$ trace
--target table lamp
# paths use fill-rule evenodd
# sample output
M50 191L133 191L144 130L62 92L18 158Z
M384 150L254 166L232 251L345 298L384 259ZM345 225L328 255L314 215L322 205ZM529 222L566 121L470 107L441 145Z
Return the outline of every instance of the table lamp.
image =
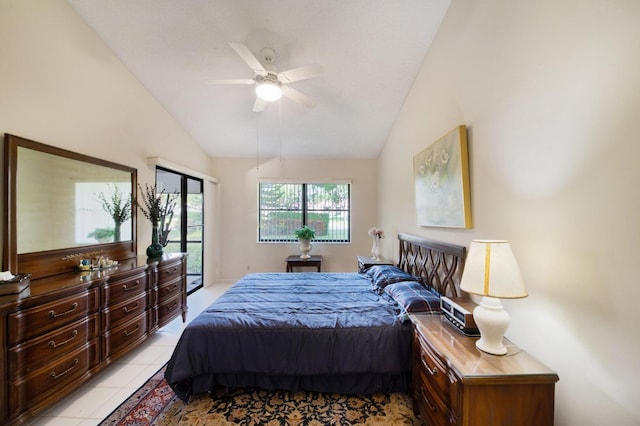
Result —
M461 290L474 294L483 296L481 303L473 311L474 320L480 332L480 339L476 341L476 347L485 352L495 355L506 355L507 349L502 342L504 334L509 327L510 319L508 314L503 308L500 298L524 298L528 295L516 260L511 249L509 241L503 240L473 240L470 245L460 285Z

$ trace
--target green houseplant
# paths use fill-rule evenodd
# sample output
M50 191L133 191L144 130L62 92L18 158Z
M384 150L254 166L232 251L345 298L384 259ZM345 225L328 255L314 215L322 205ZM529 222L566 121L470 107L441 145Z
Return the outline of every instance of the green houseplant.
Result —
M305 225L305 226L294 231L296 238L304 240L311 240L316 237L315 236L315 231L311 228Z
M299 248L302 253L300 258L304 259L308 259L311 257L308 253L312 250L312 245L310 242L315 236L315 231L311 228L306 225L294 231L295 236L298 238L299 244Z

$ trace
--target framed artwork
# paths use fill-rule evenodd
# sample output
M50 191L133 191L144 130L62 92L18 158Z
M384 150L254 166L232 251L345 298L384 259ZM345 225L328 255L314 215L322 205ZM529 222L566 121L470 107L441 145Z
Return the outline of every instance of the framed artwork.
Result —
M417 225L422 226L460 228L472 228L470 201L468 153L466 131L466 126L460 125L433 143L414 157L415 200L417 216Z

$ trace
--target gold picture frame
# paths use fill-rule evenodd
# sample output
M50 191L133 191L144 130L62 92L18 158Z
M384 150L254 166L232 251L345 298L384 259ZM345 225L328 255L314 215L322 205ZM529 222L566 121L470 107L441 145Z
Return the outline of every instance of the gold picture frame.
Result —
M461 124L413 157L414 168L415 198L417 221L418 226L458 228L472 228L469 181L469 164L466 126Z

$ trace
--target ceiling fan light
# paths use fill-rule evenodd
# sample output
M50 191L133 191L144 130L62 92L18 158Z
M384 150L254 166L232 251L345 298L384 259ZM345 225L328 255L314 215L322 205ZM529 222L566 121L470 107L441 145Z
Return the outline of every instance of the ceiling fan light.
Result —
M269 81L265 81L260 83L256 87L256 95L262 99L268 102L276 101L281 98L282 94L282 90L279 84Z

